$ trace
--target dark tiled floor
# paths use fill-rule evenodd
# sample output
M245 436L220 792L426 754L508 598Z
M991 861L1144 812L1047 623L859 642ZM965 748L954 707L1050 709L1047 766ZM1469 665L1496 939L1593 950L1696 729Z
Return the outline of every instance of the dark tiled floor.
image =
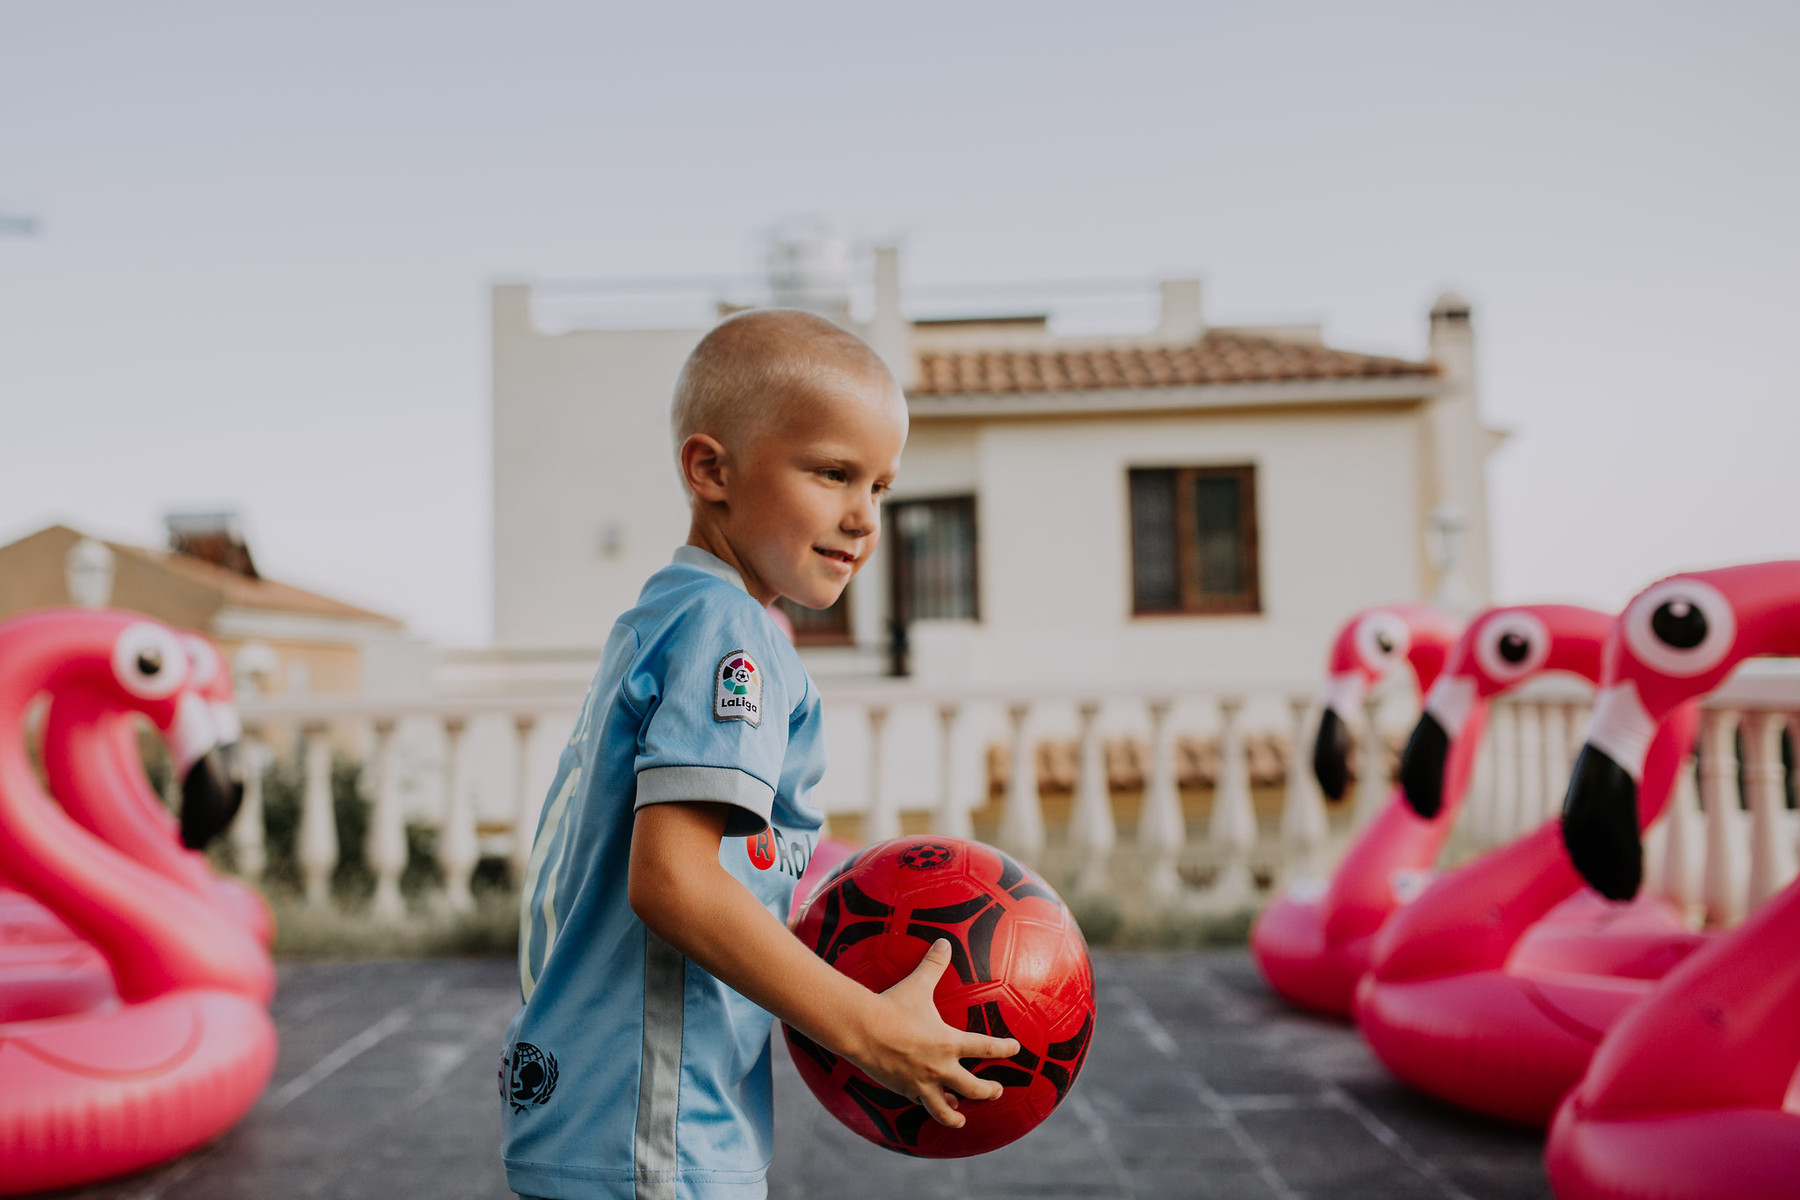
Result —
M774 1200L959 1197L1321 1198L1521 1200L1548 1196L1537 1135L1458 1114L1398 1086L1373 1062L1351 1028L1297 1014L1269 995L1243 951L1175 955L1099 954L1101 1018L1083 1076L1065 1104L1041 1129L1014 1145L978 1159L938 1162L905 1159L863 1143L823 1114L777 1048L777 1153L769 1187ZM498 1158L494 1065L502 1028L516 1005L516 977L510 961L284 964L275 1012L283 1047L274 1083L258 1108L233 1133L196 1155L132 1179L77 1194L89 1200L239 1200L243 1198L505 1198Z

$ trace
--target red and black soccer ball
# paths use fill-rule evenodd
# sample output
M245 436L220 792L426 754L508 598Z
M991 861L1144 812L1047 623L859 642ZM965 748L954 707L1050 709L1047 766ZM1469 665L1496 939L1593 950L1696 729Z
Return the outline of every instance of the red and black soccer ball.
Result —
M1085 941L1072 915L1048 883L1010 857L982 843L942 837L911 837L879 842L845 861L811 896L794 932L831 965L875 991L884 991L914 971L931 944L942 937L952 945L952 962L935 989L934 1001L946 1022L967 1030L1017 1039L1022 1049L1010 1060L964 1060L975 1076L1000 1082L1006 1090L992 1101L961 1100L962 1129L940 1126L919 1103L882 1087L852 1064L783 1024L789 1049L803 1079L828 1111L856 1133L890 1150L922 1157L961 1157L983 1153L1015 1141L1044 1120L1067 1095L1084 1061L1095 1020L1094 976Z

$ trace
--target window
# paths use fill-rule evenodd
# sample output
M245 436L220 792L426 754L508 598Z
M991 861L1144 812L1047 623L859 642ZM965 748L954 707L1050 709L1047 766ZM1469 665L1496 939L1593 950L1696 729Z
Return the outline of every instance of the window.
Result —
M1251 613L1260 611L1254 466L1132 469L1129 474L1134 614L1180 613Z
M975 505L972 495L940 499L898 502L884 506L892 548L893 616L900 625L923 619L978 619Z
M784 597L777 601L778 606L794 626L796 644L802 646L816 645L849 644L853 639L850 615L850 590L847 586L835 604L825 610L815 610L796 604Z

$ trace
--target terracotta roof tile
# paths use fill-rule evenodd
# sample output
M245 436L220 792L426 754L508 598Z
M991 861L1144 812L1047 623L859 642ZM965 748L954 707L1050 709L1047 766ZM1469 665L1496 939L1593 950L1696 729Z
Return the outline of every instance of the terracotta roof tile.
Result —
M1429 377L1438 373L1435 364L1344 351L1316 345L1213 329L1193 344L1166 346L1121 346L1060 350L929 350L920 353L912 395L998 394L1195 386L1215 384L1396 377Z

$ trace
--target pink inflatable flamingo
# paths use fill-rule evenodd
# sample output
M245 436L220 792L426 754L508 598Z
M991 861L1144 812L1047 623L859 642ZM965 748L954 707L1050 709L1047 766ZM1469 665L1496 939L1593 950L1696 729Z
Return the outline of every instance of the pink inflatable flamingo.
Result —
M1259 916L1250 934L1251 951L1272 988L1293 1002L1328 1013L1348 1014L1356 980L1366 968L1371 936L1402 901L1396 889L1396 874L1430 867L1454 816L1440 822L1421 820L1395 798L1352 844L1328 884L1298 883L1270 903ZM1314 747L1314 770L1327 796L1339 800L1348 785L1349 722L1369 689L1399 663L1409 664L1422 691L1431 686L1457 633L1447 616L1416 605L1368 610L1350 619L1334 641L1320 727Z
M80 687L68 686L53 694L44 732L44 762L51 789L64 809L103 840L204 895L216 893L267 945L273 924L261 896L237 881L216 881L198 855L180 848L175 825L143 773L133 715ZM36 901L10 888L0 895L0 1023L85 1011L117 999L105 956ZM216 744L211 732L238 728L227 679L220 688L217 652L198 635L182 635L190 660L190 680L210 703L211 726L198 711L183 727L190 744L172 748L176 772L185 780L186 811L215 812L239 790L235 783L221 783L220 756L232 747Z
M107 956L121 1005L60 1017L0 1024L0 1195L67 1187L139 1169L204 1144L241 1118L266 1084L275 1060L275 1032L264 1006L273 991L273 965L247 932L212 904L95 838L67 817L39 785L24 751L24 710L38 693L81 689L109 695L118 707L144 714L177 746L201 741L200 725L209 725L205 703L187 684L188 659L173 631L126 613L53 609L25 615L0 626L0 767L0 871Z
M197 760L202 767L186 771L179 825L162 805L142 768L132 714L117 711L108 699L85 693L56 698L51 707L44 730L44 764L52 793L79 824L146 866L225 906L267 946L273 937L273 918L260 894L240 881L215 877L199 850L227 825L241 802L242 784L233 774L237 744L241 731L228 674L215 647L197 634L180 637L189 657L191 687L206 701L220 753Z
M1800 883L1795 883L1677 967L1647 1000L1622 1018L1600 1047L1582 1080L1556 1113L1545 1154L1550 1181L1562 1200L1753 1200L1800 1195L1800 917ZM1609 654L1603 690L1564 805L1563 830L1575 866L1603 894L1622 900L1637 893L1643 867L1634 814L1639 786L1650 787L1646 750L1657 724L1680 705L1713 691L1745 657L1800 654L1800 562L1790 560L1675 576L1651 586L1628 606Z
M1503 1119L1542 1125L1578 1078L1608 1026L1699 942L1674 912L1655 900L1620 909L1585 892L1563 849L1556 821L1441 878L1386 924L1376 941L1372 965L1357 989L1356 1022L1376 1055L1400 1078L1443 1099ZM1490 610L1469 627L1450 656L1452 665L1434 685L1401 769L1408 802L1427 812L1442 807L1445 746L1465 729L1470 713L1541 673L1562 670L1599 682L1603 645L1615 622L1605 614L1564 605ZM1659 813L1693 737L1694 713L1681 709L1659 732L1648 758L1646 823Z

